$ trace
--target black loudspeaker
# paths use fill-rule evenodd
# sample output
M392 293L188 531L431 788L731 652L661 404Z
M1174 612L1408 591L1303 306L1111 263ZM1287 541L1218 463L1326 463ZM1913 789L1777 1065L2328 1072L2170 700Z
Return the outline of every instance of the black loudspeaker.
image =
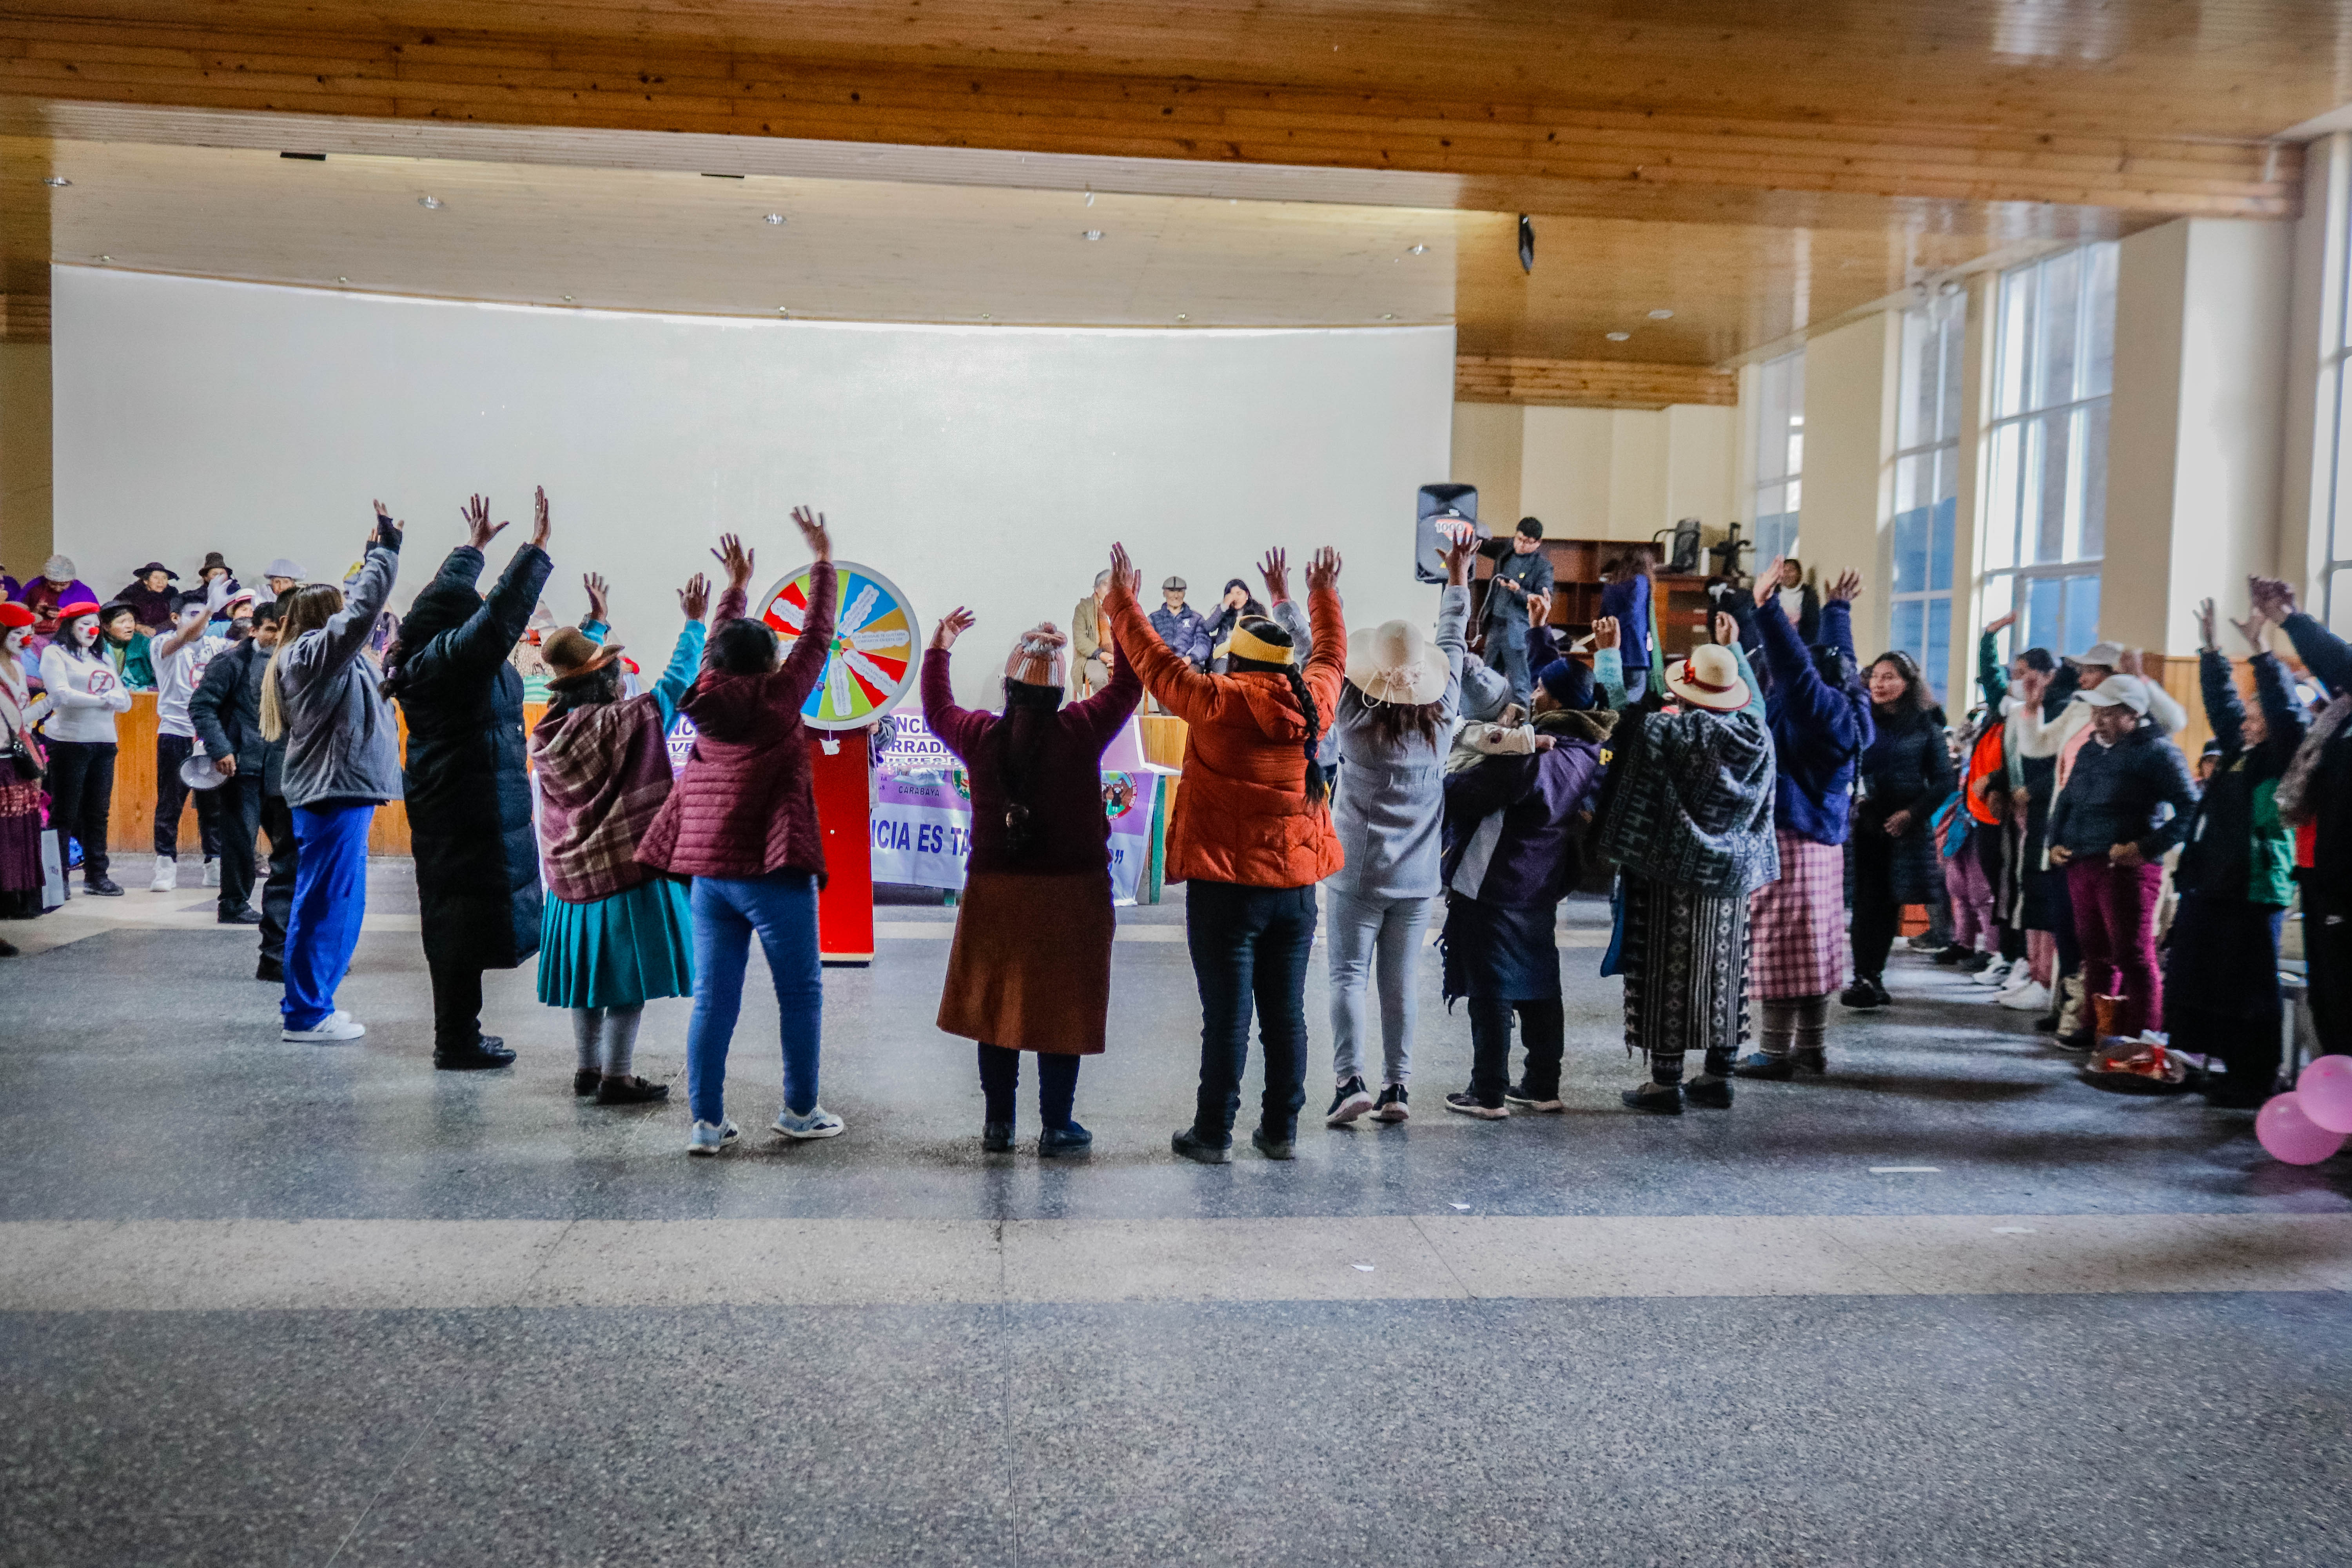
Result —
M1466 524L1482 542L1489 537L1487 531L1476 521L1477 493L1474 486L1446 483L1422 486L1417 496L1414 566L1415 580L1426 584L1443 584L1446 579L1443 558L1451 542L1446 536L1448 524Z

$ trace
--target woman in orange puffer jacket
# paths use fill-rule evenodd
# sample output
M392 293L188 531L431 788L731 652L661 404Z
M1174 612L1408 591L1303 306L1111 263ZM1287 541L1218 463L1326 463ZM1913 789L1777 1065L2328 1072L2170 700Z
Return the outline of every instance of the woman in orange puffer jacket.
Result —
M1121 546L1114 546L1106 612L1121 659L1131 661L1152 696L1188 725L1181 783L1168 836L1166 880L1187 880L1187 939L1203 1012L1202 1071L1195 1120L1171 1140L1175 1153L1206 1163L1228 1163L1254 1004L1266 1058L1262 1118L1252 1142L1269 1159L1290 1159L1304 1091L1307 1034L1302 991L1318 916L1314 885L1344 864L1329 811L1328 781L1316 759L1323 727L1337 706L1346 656L1346 632L1336 584L1342 563L1335 551L1319 550L1307 571L1312 651L1303 659L1290 635L1271 620L1247 616L1234 629L1227 674L1201 674L1158 639L1137 597L1141 579Z

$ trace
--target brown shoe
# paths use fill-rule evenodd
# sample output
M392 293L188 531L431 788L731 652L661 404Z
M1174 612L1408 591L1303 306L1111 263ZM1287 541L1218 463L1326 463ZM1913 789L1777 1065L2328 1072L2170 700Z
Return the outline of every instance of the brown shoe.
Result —
M668 1085L650 1082L640 1077L634 1076L625 1079L602 1079L594 1097L598 1105L625 1105L648 1103L666 1100L669 1091Z

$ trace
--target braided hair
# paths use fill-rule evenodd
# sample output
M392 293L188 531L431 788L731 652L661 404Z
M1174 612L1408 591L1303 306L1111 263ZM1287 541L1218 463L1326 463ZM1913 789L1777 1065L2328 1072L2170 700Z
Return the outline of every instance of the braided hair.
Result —
M1297 662L1276 664L1235 655L1229 659L1228 673L1265 672L1284 675L1308 728L1303 747L1306 759L1304 790L1309 803L1320 803L1328 797L1328 779L1318 759L1323 719ZM1276 647L1294 648L1290 634L1271 619L1244 616L1239 626L1257 639Z

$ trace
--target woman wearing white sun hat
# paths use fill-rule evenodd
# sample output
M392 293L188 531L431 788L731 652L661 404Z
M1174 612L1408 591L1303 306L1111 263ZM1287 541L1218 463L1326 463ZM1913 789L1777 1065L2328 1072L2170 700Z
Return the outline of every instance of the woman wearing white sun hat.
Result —
M1448 552L1433 646L1412 623L1394 619L1351 636L1333 731L1342 766L1332 821L1345 854L1345 867L1327 879L1330 1001L1337 1087L1326 1124L1340 1126L1370 1111L1381 1122L1404 1121L1417 994L1416 974L1433 900L1440 891L1444 762L1460 701L1468 613L1467 564L1476 542L1465 538ZM1384 1079L1377 1101L1365 1085L1365 994L1377 967Z

